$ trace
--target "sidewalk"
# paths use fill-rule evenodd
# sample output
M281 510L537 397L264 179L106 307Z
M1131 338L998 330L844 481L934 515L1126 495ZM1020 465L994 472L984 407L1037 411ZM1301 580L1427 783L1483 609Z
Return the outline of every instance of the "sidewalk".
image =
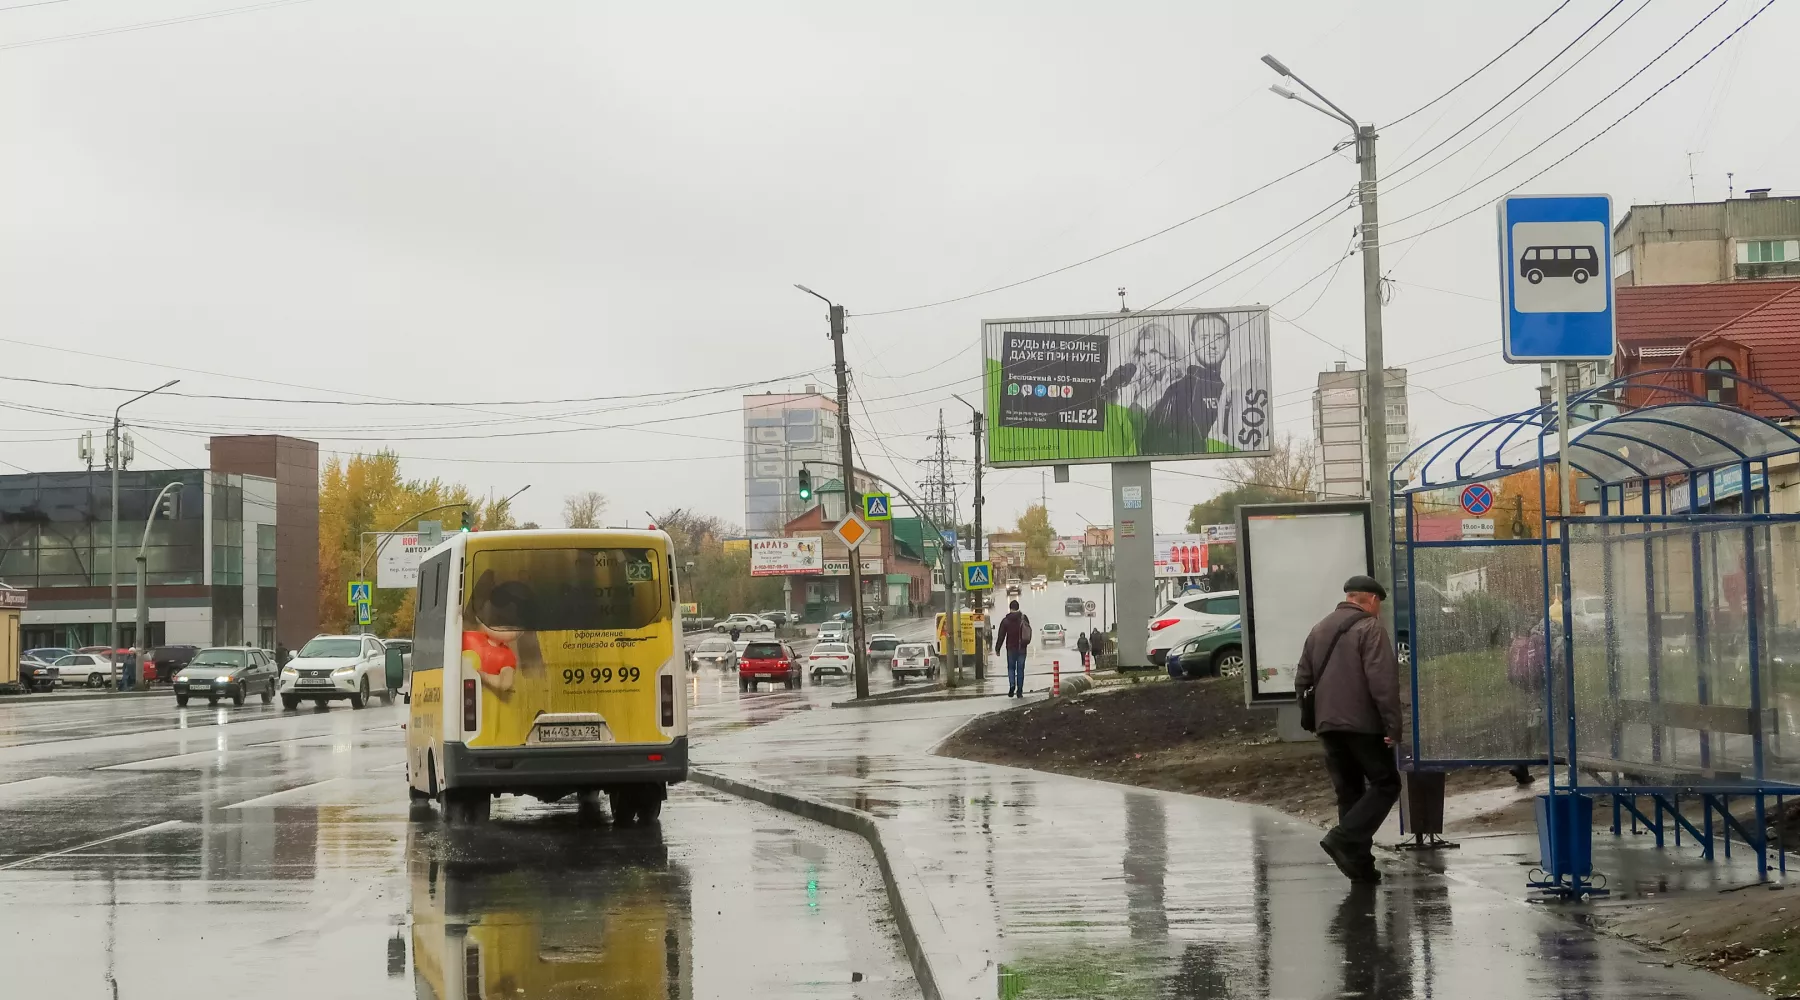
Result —
M1679 967L1524 902L1522 885L1508 893L1471 878L1428 871L1404 859L1384 860L1388 881L1377 890L1353 890L1318 849L1319 829L1270 809L932 756L929 749L975 714L1017 702L996 698L797 714L696 745L695 766L733 780L857 811L872 817L938 989L947 998L1104 996L1309 997L1324 995L1493 997L1746 998L1759 995L1697 970Z

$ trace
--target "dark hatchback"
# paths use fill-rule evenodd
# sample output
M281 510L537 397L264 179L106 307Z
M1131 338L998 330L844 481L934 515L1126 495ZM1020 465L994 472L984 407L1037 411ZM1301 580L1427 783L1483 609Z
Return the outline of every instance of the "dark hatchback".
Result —
M153 647L144 659L143 681L147 683L153 681L170 682L177 672L186 667L201 650L197 645L178 644Z
M205 697L211 705L216 705L221 698L230 697L235 705L242 706L249 694L259 694L264 704L271 703L278 686L278 671L269 655L259 649L244 647L218 647L201 650L176 677L174 685L177 704L184 707L191 697Z

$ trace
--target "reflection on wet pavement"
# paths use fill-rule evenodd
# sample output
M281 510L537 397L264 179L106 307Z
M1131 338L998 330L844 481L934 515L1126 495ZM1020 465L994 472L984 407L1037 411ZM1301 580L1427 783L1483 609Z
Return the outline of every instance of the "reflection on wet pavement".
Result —
M1668 967L1631 947L1525 904L1516 863L1478 850L1474 868L1511 869L1502 892L1454 871L1449 877L1400 859L1387 861L1388 880L1376 891L1352 889L1318 849L1319 829L1269 809L933 756L927 750L982 708L954 702L806 713L713 740L697 753L697 764L725 775L868 811L879 818L883 840L916 886L923 905L913 908L945 994L963 997L1594 997L1748 997L1754 994L1695 970Z
M0 858L0 937L7 962L6 997L455 997L910 997L919 995L892 924L872 852L859 838L697 786L677 786L657 826L615 828L603 810L585 816L572 804L502 799L486 827L449 827L432 810L410 811L400 770L402 734L398 709L276 715L197 730L169 729L0 749L0 766L20 780L0 783L0 809L9 835ZM97 730L122 702L86 706Z

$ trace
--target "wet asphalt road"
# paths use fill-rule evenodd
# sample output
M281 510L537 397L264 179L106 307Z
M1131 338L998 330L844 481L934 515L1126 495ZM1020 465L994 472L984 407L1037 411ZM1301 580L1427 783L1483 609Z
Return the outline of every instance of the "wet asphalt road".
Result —
M658 826L616 829L605 815L584 816L572 805L503 798L485 829L451 830L431 810L411 811L403 783L404 706L283 712L278 705L178 709L167 691L155 696L40 697L0 702L0 953L8 954L6 995L68 998L286 996L916 997L869 846L853 836L691 784L675 789ZM702 670L688 684L695 744L850 696L848 681L740 694L732 675Z

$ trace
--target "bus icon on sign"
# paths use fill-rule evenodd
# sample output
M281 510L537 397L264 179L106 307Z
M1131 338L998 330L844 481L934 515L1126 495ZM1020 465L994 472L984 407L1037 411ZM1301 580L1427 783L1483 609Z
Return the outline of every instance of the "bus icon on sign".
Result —
M1584 284L1592 277L1600 273L1596 248L1590 246L1530 246L1522 255L1519 266L1520 276L1535 285L1547 278L1569 278L1578 284Z

